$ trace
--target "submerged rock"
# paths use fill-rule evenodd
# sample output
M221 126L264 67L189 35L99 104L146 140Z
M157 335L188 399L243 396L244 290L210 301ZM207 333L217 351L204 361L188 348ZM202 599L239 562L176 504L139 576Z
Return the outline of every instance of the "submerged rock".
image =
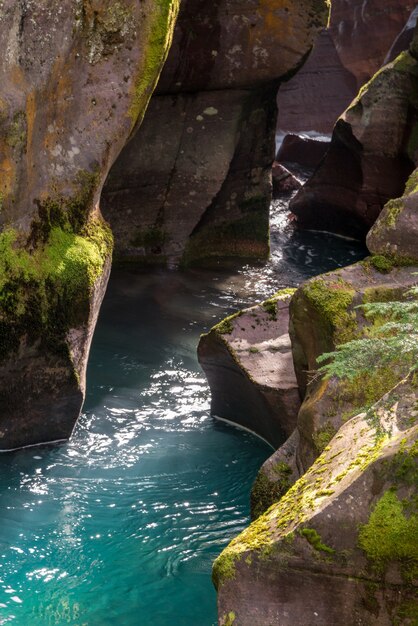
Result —
M296 5L289 0L245 0L239 3L228 0L185 0L182 5L171 52L143 125L111 171L104 193L104 210L115 234L115 251L120 259L138 263L189 264L217 262L222 257L252 257L264 260L268 254L268 215L272 189L271 178L276 120L275 98L279 81L299 68L309 52L316 34L327 18L326 0L303 0Z
M273 190L273 197L276 197L280 194L284 192L295 191L301 188L302 184L287 168L274 160L272 168Z
M80 412L84 397L86 364L92 335L109 274L113 238L100 213L99 204L101 190L108 171L129 135L141 120L169 47L179 0L169 0L120 3L108 0L84 2L64 1L54 8L51 3L29 1L24 3L7 0L0 5L0 40L3 54L0 60L0 142L1 158L0 195L0 304L0 449L9 449L68 437Z
M288 333L290 290L283 290L262 304L245 310L222 321L207 334L202 336L198 348L199 361L207 377L211 390L211 414L238 424L254 432L265 439L275 447L281 444L294 430L300 403L299 393L293 367L290 338Z

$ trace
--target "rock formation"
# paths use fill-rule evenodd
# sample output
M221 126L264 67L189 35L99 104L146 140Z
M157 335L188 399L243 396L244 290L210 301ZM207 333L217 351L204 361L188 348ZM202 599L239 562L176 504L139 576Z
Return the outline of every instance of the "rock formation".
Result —
M264 258L268 255L268 214L271 195L271 166L274 156L274 139L276 119L275 96L280 79L299 68L309 51L317 31L326 22L327 12L325 1L304 0L296 5L289 0L218 0L209 3L202 0L183 0L171 52L142 127L124 151L112 170L104 194L103 208L115 234L115 252L121 259L147 263L190 264L232 256Z
M404 27L411 13L415 8L416 4L414 0L387 0L383 3L379 0L334 0L332 4L330 27L331 32L338 54L343 65L356 79L358 88L368 81L381 67L392 44Z
M274 505L231 543L218 558L214 566L214 581L217 587L220 624L238 626L303 626L315 624L413 625L416 620L416 602L418 571L418 512L416 502L416 486L418 478L418 428L416 422L417 385L409 377L373 406L372 415L360 413L345 423L314 464L278 503Z
M337 119L350 103L361 86L372 78L382 65L392 60L402 51L408 49L411 38L411 28L414 18L408 22L410 26L403 28L416 4L410 0L388 0L383 3L378 0L332 0L329 28L323 31L317 39L312 52L307 62L298 74L280 88L278 95L278 128L283 132L315 131L330 134Z
M260 435L275 447L279 446L294 430L300 405L299 391L293 367L290 339L288 332L290 295L293 290L283 290L259 306L254 306L224 320L201 338L198 349L199 361L206 374L211 390L211 414L239 424Z
M358 96L336 123L329 151L313 175L292 201L290 207L296 216L300 227L324 230L363 239L387 201L401 195L407 178L417 160L415 131L418 118L418 102L416 98L418 87L418 65L413 44L410 52L404 52L380 71L360 92Z
M391 262L400 263L418 262L418 170L415 170L408 180L403 197L388 202L377 220L369 232L366 240L368 248L373 254L388 256Z
M69 437L80 411L84 396L86 365L90 342L109 273L112 248L112 236L100 213L99 198L108 171L129 135L141 120L169 48L178 7L178 0L116 2L109 0L66 0L58 4L43 0L20 2L5 0L0 7L0 39L3 52L0 62L0 139L1 161L0 186L1 223L0 248L0 450Z
M337 52L331 32L327 29L321 32L315 42L312 53L303 67L292 79L280 86L277 97L278 113L277 126L281 133L294 133L312 131L324 134L331 134L335 122L339 116L348 106L357 92L356 79L342 64Z
M418 398L414 376L408 374L409 365L377 366L369 375L346 382L334 377L327 379L312 375L318 368L317 357L344 342L367 335L368 321L359 307L360 303L399 300L416 280L417 267L396 267L384 256L372 256L361 263L309 280L298 289L291 299L290 324L295 371L304 398L294 432L263 466L254 484L251 497L253 524L226 548L214 564L214 581L218 591L220 624L242 626L322 624L413 624L414 599L418 580L418 513L414 498L418 476L418 433L416 404ZM240 357L246 347L248 326L239 315L233 329L234 335L227 340L231 366L237 378L249 371L250 356ZM225 364L212 360L210 378L218 381L215 392L227 408L232 394L228 379L223 375L224 386L218 382ZM274 321L266 317L263 324L252 324L251 345L259 345L265 335L274 342ZM245 420L248 404L240 407L236 420ZM269 415L260 405L258 423ZM257 308L243 312L248 321ZM253 381L253 393L258 393L259 385ZM252 390L245 390L245 397L249 398ZM278 355L279 369L284 365ZM279 413L273 423L280 423ZM219 366L218 377L213 371Z

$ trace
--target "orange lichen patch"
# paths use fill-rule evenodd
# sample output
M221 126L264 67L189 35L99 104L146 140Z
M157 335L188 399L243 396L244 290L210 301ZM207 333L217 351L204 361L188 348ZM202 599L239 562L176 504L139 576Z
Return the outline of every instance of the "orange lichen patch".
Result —
M6 156L0 163L0 196L2 200L2 204L9 196L13 194L14 187L16 178L16 166L14 162ZM0 146L0 150L4 155L6 151L3 148L3 146Z
M35 169L35 165L33 158L33 136L35 125L36 113L37 109L36 104L36 95L35 91L31 91L27 97L26 106L26 116L27 132L26 145L27 165L28 163L27 170L28 179L32 176ZM30 184L30 180L28 180L28 184Z
M20 89L24 89L26 85L26 81L25 76L22 70L18 65L14 65L10 70L8 77L14 85Z

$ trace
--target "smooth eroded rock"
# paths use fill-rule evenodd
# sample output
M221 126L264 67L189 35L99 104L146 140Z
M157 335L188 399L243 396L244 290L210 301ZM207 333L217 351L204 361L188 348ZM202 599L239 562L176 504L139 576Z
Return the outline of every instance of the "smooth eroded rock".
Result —
M328 153L312 176L289 205L301 228L319 229L363 239L377 218L385 203L390 199L401 195L407 178L413 169L417 157L414 129L418 119L418 102L416 98L418 87L418 63L409 52L404 52L393 62L384 67L360 92L358 96L336 124Z
M290 296L287 289L262 304L245 310L224 320L201 338L198 349L199 361L207 377L211 390L211 414L229 420L254 432L265 439L275 447L281 444L294 430L300 403L299 393L293 367L290 339L288 332L289 315L288 311Z
M304 0L296 5L289 0L217 0L209 3L202 0L183 0L171 51L143 126L123 153L111 173L104 192L104 212L115 232L115 251L119 259L143 264L154 263L176 265L212 264L229 257L265 259L268 255L268 216L272 192L271 167L274 157L274 140L276 121L276 96L278 83L286 75L297 70L309 52L316 34L326 21L327 11L325 0Z
M7 0L0 5L0 40L3 54L0 60L0 206L0 373L0 449L10 449L69 437L80 412L85 393L85 373L90 343L109 273L112 250L112 236L100 213L99 203L101 190L110 167L132 131L141 120L169 48L178 8L178 0L129 1L66 0L59 4L46 0L28 0L24 3Z
M396 623L413 626L416 613L416 598L418 579L418 513L416 502L418 428L416 424L416 387L411 376L392 390L374 407L374 422L364 413L355 416L343 426L311 468L295 484L282 499L232 541L215 562L213 575L218 594L219 625L232 624L238 626L304 626L308 624L337 624L390 625Z

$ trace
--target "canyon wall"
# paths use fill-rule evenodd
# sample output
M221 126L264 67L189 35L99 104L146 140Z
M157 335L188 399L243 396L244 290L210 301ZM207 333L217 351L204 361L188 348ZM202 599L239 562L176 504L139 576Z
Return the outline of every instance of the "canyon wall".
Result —
M268 254L268 218L271 195L271 166L274 156L274 138L276 122L275 97L280 80L298 70L311 49L316 34L325 24L328 15L325 1L303 0L296 5L289 0L216 0L210 3L199 0L183 0L171 51L142 127L124 151L111 171L103 195L103 209L115 235L115 255L122 260L148 264L166 264L170 266L217 262L220 257L249 257L264 259Z
M85 375L90 342L109 274L112 251L112 236L100 213L99 198L109 169L128 138L142 118L169 48L179 4L178 0L153 0L117 2L106 0L65 0L58 5L50 0L28 0L24 3L6 0L0 5L0 41L3 52L0 62L0 226L0 450L68 438L80 412L85 393Z
M313 50L307 62L294 78L280 87L278 95L278 127L281 132L300 132L313 131L330 134L337 119L348 106L361 86L370 80L380 67L389 60L388 53L392 47L396 55L409 46L411 35L408 29L399 36L415 6L415 2L411 0L388 0L383 3L378 0L332 0L329 27L321 33L315 42Z

